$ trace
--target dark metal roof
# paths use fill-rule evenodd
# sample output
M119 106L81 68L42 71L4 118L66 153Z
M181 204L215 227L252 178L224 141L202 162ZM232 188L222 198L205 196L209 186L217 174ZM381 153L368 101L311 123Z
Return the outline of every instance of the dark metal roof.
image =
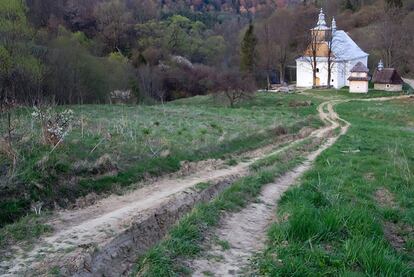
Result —
M374 73L373 80L372 78L373 83L384 84L403 84L403 81L401 77L398 73L395 68L385 68L381 70L376 69Z
M369 70L362 62L358 62L350 71L351 72L361 72L368 73L369 71Z
M354 77L352 76L347 79L350 81L369 81L369 78L367 77Z

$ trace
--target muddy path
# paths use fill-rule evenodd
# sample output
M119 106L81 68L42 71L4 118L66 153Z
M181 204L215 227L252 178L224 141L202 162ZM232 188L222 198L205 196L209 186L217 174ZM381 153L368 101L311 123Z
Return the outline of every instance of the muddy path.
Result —
M187 261L187 265L193 270L193 276L197 277L206 276L218 276L249 275L245 272L250 262L250 257L265 247L266 235L268 227L275 218L277 203L283 193L291 186L296 184L299 180L303 173L310 169L314 161L322 152L330 147L336 142L338 138L346 133L351 124L338 116L334 109L334 105L354 100L349 100L333 100L322 103L318 108L319 115L329 126L314 134L318 137L329 138L318 149L306 156L305 162L280 177L272 183L265 186L260 195L258 201L250 204L240 212L228 214L222 218L220 227L215 230L213 236L215 240L207 240L206 250L201 257L191 261ZM407 98L411 96L398 96L394 97L386 97L371 99L364 99L360 101L383 101ZM228 246L227 250L213 241L218 241L225 242ZM333 130L339 128L339 132L337 132L335 136Z
M335 101L329 101L321 104L317 109L322 120L329 124L327 128L323 128L314 134L318 138L328 138L318 149L307 155L304 162L290 171L280 177L272 183L265 186L260 195L258 201L250 204L240 212L229 214L223 217L221 226L215 231L215 238L228 244L230 249L224 250L219 246L212 245L210 249L201 257L188 263L193 270L193 276L223 276L240 275L245 267L249 264L249 260L252 255L264 247L267 227L274 219L276 205L277 201L288 188L297 182L301 175L305 172L310 169L314 160L326 149L333 145L338 138L345 133L350 125L349 123L339 118L333 108ZM340 131L338 135L332 136L333 131L340 127Z
M56 212L49 223L53 228L54 232L50 235L42 238L29 251L20 246L14 247L13 251L5 254L0 263L0 276L33 276L48 275L51 269L56 268L64 275L69 276L73 275L92 276L110 272L107 276L118 276L127 272L137 257L161 239L171 225L194 206L198 201L209 201L237 179L248 174L250 165L264 156L277 153L291 146L319 133L319 130L314 131L306 127L297 135L288 135L281 138L277 143L242 154L237 158L241 161L236 165L230 167L220 160L209 160L191 164L184 163L180 172L149 181L145 184L138 185L139 188L123 195L112 195L90 206L75 210L65 210ZM208 183L213 184L207 189L200 191L196 186L201 183Z

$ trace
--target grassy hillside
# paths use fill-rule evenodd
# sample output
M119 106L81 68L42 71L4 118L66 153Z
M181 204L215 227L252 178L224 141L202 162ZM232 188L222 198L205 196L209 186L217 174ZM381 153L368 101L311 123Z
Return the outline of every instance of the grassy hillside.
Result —
M99 193L118 191L145 178L179 170L182 161L195 161L213 158L231 158L231 155L271 143L281 135L298 132L302 127L320 125L315 106L319 101L314 101L312 106L297 106L297 100L304 101L308 97L261 94L258 97L233 109L225 107L208 97L197 97L174 102L163 105L144 106L91 105L81 106L61 107L57 109L72 108L76 117L70 132L62 145L54 149L41 143L41 130L38 121L32 118L30 109L21 109L12 117L17 127L15 131L16 142L13 146L18 153L18 161L16 170L11 173L11 160L3 153L0 157L1 168L0 225L12 222L30 212L30 204L42 202L45 209L51 209L56 205L69 208L79 197L92 192ZM3 132L7 122L2 119Z
M388 102L352 102L341 104L337 107L338 114L353 124L348 133L318 158L313 169L304 176L300 185L289 190L282 198L279 205L278 220L269 228L267 248L255 257L250 268L246 268L246 275L259 276L317 276L321 275L336 276L412 276L414 256L413 217L414 154L413 150L414 126L413 99ZM290 149L271 160L265 159L253 164L254 173L234 184L214 201L200 205L174 227L166 238L138 261L134 276L157 276L192 275L186 261L205 255L204 245L219 224L222 214L237 211L256 198L261 187L299 163L304 154L313 145L307 140L296 149ZM350 95L343 92L311 91L313 96L341 99L378 97L391 95L384 92L372 91L367 95ZM223 253L230 248L227 241L214 241L214 234L212 244L221 245ZM217 256L210 259L221 259Z
M260 274L268 276L307 276L311 275L378 276L412 276L414 272L414 239L413 235L414 219L414 151L414 113L412 107L414 103L412 99L389 102L352 102L338 105L337 112L345 119L351 122L352 126L347 135L343 137L331 148L319 157L313 169L304 176L301 185L290 190L282 198L278 214L279 222L271 227L268 234L268 246L265 252L256 259L256 269Z

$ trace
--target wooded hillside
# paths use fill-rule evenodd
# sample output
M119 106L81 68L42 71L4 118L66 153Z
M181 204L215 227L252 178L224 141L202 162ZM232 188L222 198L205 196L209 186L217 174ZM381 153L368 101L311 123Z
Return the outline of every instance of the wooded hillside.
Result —
M0 27L1 93L2 99L11 96L20 102L33 103L44 97L52 98L59 103L105 103L111 101L110 93L116 90L131 91L131 103L151 100L167 100L217 91L223 82L220 78L223 72L234 72L240 69L241 41L250 21L254 24L254 35L257 39L253 47L252 72L259 86L263 87L271 73L287 81L295 80L286 69L303 50L305 42L304 36L315 23L318 7L324 7L329 18L336 14L338 28L348 31L356 42L370 54L371 69L381 57L387 66L396 66L404 76L414 75L414 53L408 48L413 39L414 13L414 0L332 0L328 1L246 0L167 0L163 1L147 0L5 0L0 2Z

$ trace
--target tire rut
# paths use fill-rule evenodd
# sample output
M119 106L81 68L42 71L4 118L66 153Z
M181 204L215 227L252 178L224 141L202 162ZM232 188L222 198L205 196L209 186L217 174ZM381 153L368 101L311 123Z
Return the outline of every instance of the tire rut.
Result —
M208 201L237 179L248 175L250 165L262 157L280 152L289 147L304 140L313 134L306 133L299 136L290 137L291 142L286 146L274 151L279 145L268 146L246 153L251 158L234 166L227 166L222 163L217 165L206 167L188 175L178 177L174 174L160 179L141 188L124 195L119 196L113 195L99 201L94 205L77 210L59 211L51 223L55 230L53 234L40 239L31 251L26 251L17 246L15 252L0 262L0 276L35 276L47 275L50 268L59 268L62 275L100 276L99 272L106 272L105 276L119 276L119 274L126 274L138 255L140 255L161 239L168 229L172 225L184 214L189 211L197 202ZM207 189L203 191L195 190L196 185L203 182L212 184L211 190Z
M307 155L305 161L300 165L280 177L272 183L265 186L260 195L257 203L252 203L239 212L229 214L223 217L221 226L215 230L215 235L218 240L225 241L231 246L226 251L215 245L210 245L211 249L206 251L202 256L195 260L187 261L188 266L193 270L193 277L210 276L223 276L242 275L244 270L248 267L250 258L256 253L265 247L266 233L268 227L275 218L275 214L277 207L277 203L283 193L293 185L297 183L302 175L311 168L314 161L321 153L333 145L342 135L346 134L351 124L347 121L339 117L334 110L334 106L340 103L352 101L384 101L409 98L412 96L397 96L393 97L387 97L363 99L332 100L324 102L318 106L318 112L321 120L330 125L317 131L311 135L320 138L329 138L317 150ZM335 129L340 128L340 133L333 135Z
M335 112L333 108L334 103L338 102L323 102L318 108L320 118L331 126L325 128L314 134L317 137L328 137L327 141L314 151L308 155L303 163L280 177L273 183L267 185L263 188L258 202L250 204L240 212L229 214L223 218L221 226L216 230L215 234L219 240L226 241L231 247L227 250L223 250L216 246L204 253L203 257L189 262L189 266L193 269L193 276L198 277L209 275L214 276L223 276L238 275L242 274L244 268L249 264L249 260L253 254L264 247L267 227L273 221L278 200L286 190L297 182L304 172L310 169L314 160L325 150L334 144L339 137L346 133L350 124L340 118ZM335 129L339 127L341 130L339 135L329 137Z

